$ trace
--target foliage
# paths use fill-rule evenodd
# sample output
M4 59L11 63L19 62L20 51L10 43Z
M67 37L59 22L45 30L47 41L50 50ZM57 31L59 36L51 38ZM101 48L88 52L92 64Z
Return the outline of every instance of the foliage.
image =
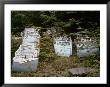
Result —
M100 57L95 55L90 56L86 57L83 61L84 66L89 67L95 68L99 68L100 66Z
M12 11L11 14L11 25L12 31L15 35L17 32L21 32L26 26L34 26L46 28L56 27L56 28L60 27L66 34L77 32L79 27L80 27L84 30L87 29L89 31L94 31L96 32L92 34L99 35L100 17L100 12L98 11Z
M55 52L54 51L53 45L53 41L52 37L51 37L46 33L45 32L41 38L40 43L40 52L39 59L40 57L39 61L46 61L50 62L54 60L56 56Z

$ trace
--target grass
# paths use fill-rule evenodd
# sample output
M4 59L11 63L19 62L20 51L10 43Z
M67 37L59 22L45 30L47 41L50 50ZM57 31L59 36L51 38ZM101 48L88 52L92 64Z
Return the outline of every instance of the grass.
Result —
M83 75L76 75L79 77L85 76L86 77L99 77L100 75L100 58L97 56L91 56L84 58L81 60L76 56L71 56L67 58L65 57L61 57L56 55L53 48L52 42L52 38L49 38L51 37L45 34L43 38L42 36L40 43L41 43L40 47L41 51L40 49L39 61L38 66L36 71L32 72L15 72L11 71L11 76L14 77L72 77L74 76L70 74L68 70L69 69L79 67L88 67L92 68L91 71L91 72L84 74L86 75L81 74ZM11 52L13 56L14 54L14 53L18 48L22 41L21 39L13 39L12 42L12 48Z

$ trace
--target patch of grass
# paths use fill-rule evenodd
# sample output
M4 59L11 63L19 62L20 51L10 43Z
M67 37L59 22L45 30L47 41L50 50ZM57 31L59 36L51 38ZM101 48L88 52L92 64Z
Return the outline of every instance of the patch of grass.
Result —
M78 63L78 58L74 58L74 57L71 58L59 57L52 63L52 65L56 70L61 71L66 69L73 68L78 66L77 63L78 65L77 61Z

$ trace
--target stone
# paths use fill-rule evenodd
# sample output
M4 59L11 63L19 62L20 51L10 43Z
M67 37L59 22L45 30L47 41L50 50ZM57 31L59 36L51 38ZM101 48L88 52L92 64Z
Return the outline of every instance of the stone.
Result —
M19 71L17 72L24 71L36 71L37 69L38 63L38 59L34 59L36 60L32 60L24 63L14 62L13 61L13 66L12 67L13 71Z
M100 52L99 48L95 47L97 48L89 48L79 49L77 52L77 54L80 58L83 57L94 55L99 55L100 53L98 52Z
M69 57L71 54L72 56L72 42L71 38L67 38L66 36L64 37L55 37L54 40L54 46L55 52L58 56L62 56Z
M100 53L100 49L101 48L97 47L97 43L95 38L97 37L88 37L90 36L86 35L86 32L84 35L81 31L81 33L77 33L77 39L76 37L75 42L77 49L77 56L80 58L87 57L93 55L98 55L99 57Z
M19 47L17 51L15 53L15 57L13 58L12 69L14 71L35 71L37 70L38 60L40 58L38 58L40 50L40 48L38 47L40 40L40 36L38 32L39 31L34 30L36 29L30 28L25 28L24 32L22 34L21 32L22 39L22 43Z
M74 75L82 74L90 72L90 68L88 67L78 67L80 68L76 68L68 69L69 72Z

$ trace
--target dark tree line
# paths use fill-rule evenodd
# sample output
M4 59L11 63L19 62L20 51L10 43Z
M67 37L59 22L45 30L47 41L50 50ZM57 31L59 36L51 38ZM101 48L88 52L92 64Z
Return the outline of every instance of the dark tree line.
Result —
M12 11L11 14L11 25L12 33L15 34L19 32L23 31L23 29L27 26L33 26L45 28L49 28L53 27L55 28L59 28L64 31L64 32L68 34L68 33L72 33L82 30L80 29L85 30L85 29L92 32L94 31L98 33L99 33L100 29L100 11Z

